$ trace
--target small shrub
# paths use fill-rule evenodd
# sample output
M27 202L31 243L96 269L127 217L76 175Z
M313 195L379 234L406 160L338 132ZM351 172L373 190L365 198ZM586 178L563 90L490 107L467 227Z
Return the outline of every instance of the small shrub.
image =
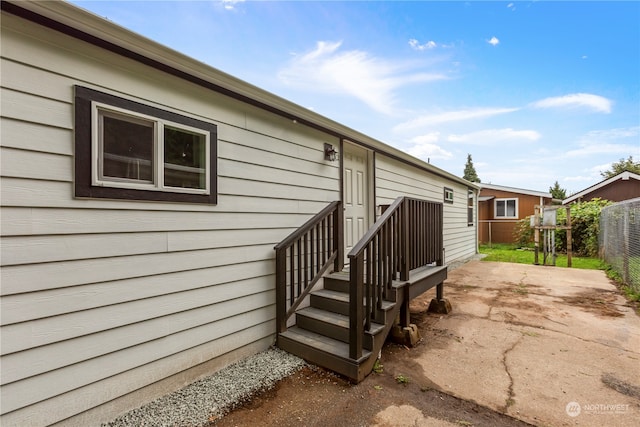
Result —
M572 251L576 256L593 257L598 257L598 244L600 213L603 208L611 204L612 202L598 198L585 202L573 203L570 208L571 216ZM530 225L530 216L517 222L514 232L515 242L521 247L529 247L534 240L534 230ZM558 229L555 234L556 252L566 252L567 248L567 235L566 230ZM566 225L567 221L565 209L558 209L557 214L557 225ZM542 250L543 240L543 232L540 232L540 247Z
M534 242L534 229L530 225L530 220L531 216L528 216L518 221L514 229L514 240L518 247L526 247L531 246Z
M409 383L410 382L409 377L401 374L397 376L396 377L395 379L398 384L402 384L405 385Z
M598 245L600 214L602 209L613 203L607 200L596 198L586 202L575 203L571 205L571 218L572 250L576 255L581 256L598 257ZM566 233L565 229L556 231L556 246L559 250L566 251L567 246ZM566 213L563 209L558 211L558 223L562 224L566 224Z

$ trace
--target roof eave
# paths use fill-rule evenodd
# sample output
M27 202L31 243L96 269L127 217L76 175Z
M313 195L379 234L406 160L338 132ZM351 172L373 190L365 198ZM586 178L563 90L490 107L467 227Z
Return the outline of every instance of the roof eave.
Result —
M478 190L479 186L412 156L400 150L285 99L248 83L129 30L81 8L64 1L24 1L18 2L2 1L2 10L13 9L22 9L33 13L141 56L208 83L240 98L251 100L253 104L298 122L324 131L340 138L361 144L405 163L411 164L437 175Z
M551 193L540 192L533 190L522 189L514 187L502 186L493 184L489 184L481 183L480 186L481 188L485 188L493 190L510 192L515 193L523 194L533 196L547 198L551 199L552 197Z
M640 175L628 171L624 171L619 174L604 180L589 187L563 200L562 205L571 203L585 196L592 192L608 185L618 180L625 180L634 179L640 181Z

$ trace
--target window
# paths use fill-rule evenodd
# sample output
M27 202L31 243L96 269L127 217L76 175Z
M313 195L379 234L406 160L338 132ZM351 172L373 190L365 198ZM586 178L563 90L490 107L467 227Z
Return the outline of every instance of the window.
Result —
M76 119L75 123L76 153L76 196L105 198L147 200L215 204L217 199L216 153L217 127L213 124L82 87L76 87Z
M445 187L444 190L444 202L449 203L453 203L454 199L454 196L453 189L452 189Z
M474 224L474 203L475 201L474 196L474 192L471 188L468 191L468 226L473 226Z
M495 199L494 212L494 218L518 218L517 199Z

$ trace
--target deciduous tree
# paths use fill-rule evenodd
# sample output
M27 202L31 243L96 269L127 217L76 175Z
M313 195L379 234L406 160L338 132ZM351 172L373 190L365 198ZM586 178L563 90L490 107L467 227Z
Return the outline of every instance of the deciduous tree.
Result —
M627 159L621 158L618 162L614 162L611 166L611 169L600 174L606 179L610 178L619 174L626 171L638 174L640 174L640 162L634 162L632 155Z

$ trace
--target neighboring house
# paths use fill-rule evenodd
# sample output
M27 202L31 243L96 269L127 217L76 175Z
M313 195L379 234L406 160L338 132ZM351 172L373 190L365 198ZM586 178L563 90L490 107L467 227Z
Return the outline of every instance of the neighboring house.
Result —
M66 2L2 1L2 85L1 336L1 424L5 426L66 425L96 425L272 345L276 338L275 245L328 206L344 207L345 235L338 238L342 256L360 239L386 207L402 196L425 200L440 211L440 245L426 262L442 264L473 257L477 249L474 209L479 187L392 147L160 45ZM343 227L321 224L309 240L320 248L325 231ZM316 260L297 256L298 267ZM391 259L391 250L379 257Z
M565 204L584 201L585 202L597 198L617 202L636 198L640 197L640 175L626 171L600 182L566 198L562 203Z
M549 205L553 202L551 193L482 183L478 204L478 218L479 240L482 243L514 243L514 230L518 221L534 214L535 205Z

